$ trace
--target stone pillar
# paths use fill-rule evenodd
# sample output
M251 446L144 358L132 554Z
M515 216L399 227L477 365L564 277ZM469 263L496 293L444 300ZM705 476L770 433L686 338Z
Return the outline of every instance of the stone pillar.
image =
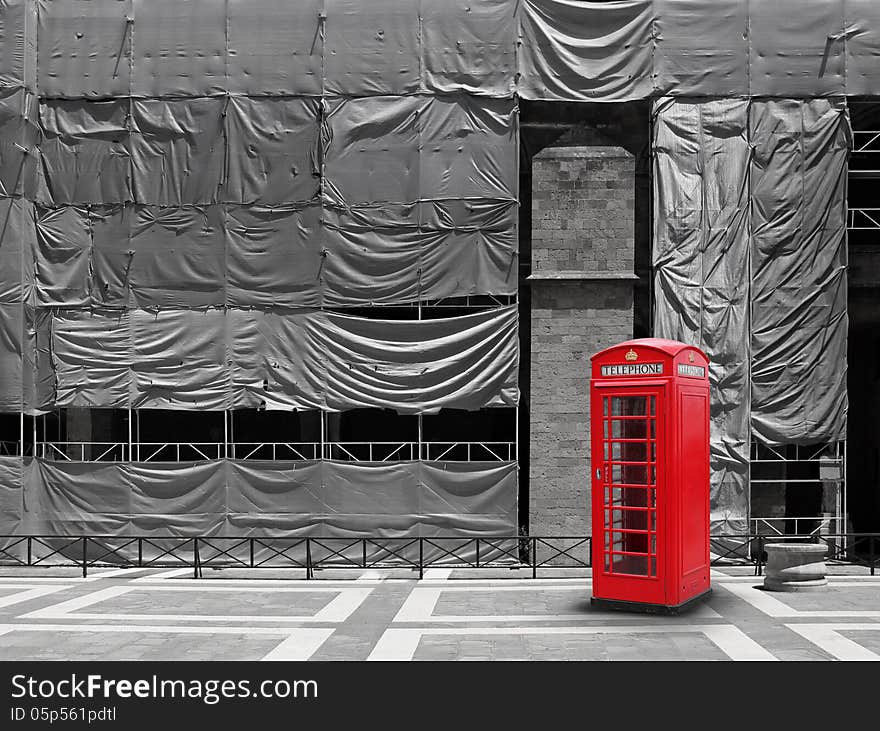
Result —
M635 184L633 156L620 147L575 147L547 148L533 159L532 200L532 274L531 351L529 517L531 535L587 535L591 533L590 487L589 368L591 354L633 336L633 321Z

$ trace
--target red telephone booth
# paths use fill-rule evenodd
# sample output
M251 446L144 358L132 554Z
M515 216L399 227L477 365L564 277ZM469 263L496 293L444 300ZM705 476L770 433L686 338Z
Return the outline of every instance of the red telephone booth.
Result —
M638 339L616 345L593 356L591 385L592 562L593 603L602 606L674 613L710 592L709 539L709 404L708 359L699 349L674 341L659 339Z

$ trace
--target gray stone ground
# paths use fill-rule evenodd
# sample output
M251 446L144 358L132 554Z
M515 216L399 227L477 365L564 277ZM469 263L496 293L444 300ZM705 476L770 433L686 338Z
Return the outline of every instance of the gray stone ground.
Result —
M676 617L597 611L589 604L589 571L548 569L536 580L517 570L429 570L421 582L408 570L367 571L323 570L308 582L300 571L207 570L199 581L187 569L93 570L85 581L74 568L0 568L0 659L138 660L303 659L330 660L404 659L430 660L880 660L880 578L859 567L830 566L830 585L826 591L794 594L764 592L750 567L723 567L713 571L713 594L692 612Z

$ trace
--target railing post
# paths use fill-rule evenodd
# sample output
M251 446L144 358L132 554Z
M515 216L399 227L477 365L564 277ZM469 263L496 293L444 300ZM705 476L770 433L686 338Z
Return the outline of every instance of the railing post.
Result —
M27 540L27 565L31 567L32 559L32 537L28 535Z
M198 541L198 537L194 537L193 558L193 566L194 574L193 578L198 580L199 576L199 558Z
M532 574L532 578L535 579L537 570L537 563L536 546L537 540L535 537L531 537L531 552Z
M480 568L480 540L478 536L476 539L476 568Z
M252 536L249 540L249 554L250 568L254 568L254 539Z
M419 580L423 579L424 573L423 538L419 536Z
M137 538L138 558L138 567L142 567L143 563L142 544L142 538Z
M307 536L306 541L306 576L307 580L312 578L312 570L311 547L310 540Z
M876 537L873 534L870 538L870 550L870 575L873 576L875 575L875 546L874 542Z
M362 542L362 565L365 570L367 566L367 539L363 537Z
M85 536L83 536L82 541L82 577L87 579L87 552L88 538Z

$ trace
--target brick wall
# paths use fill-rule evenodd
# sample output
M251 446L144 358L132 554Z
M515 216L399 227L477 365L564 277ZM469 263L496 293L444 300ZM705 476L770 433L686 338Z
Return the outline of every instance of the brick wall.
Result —
M530 428L530 491L529 522L531 535L583 535L591 533L589 499L589 359L594 352L632 337L633 309L634 162L631 155L618 147L580 147L548 148L533 159L532 202L532 272Z

